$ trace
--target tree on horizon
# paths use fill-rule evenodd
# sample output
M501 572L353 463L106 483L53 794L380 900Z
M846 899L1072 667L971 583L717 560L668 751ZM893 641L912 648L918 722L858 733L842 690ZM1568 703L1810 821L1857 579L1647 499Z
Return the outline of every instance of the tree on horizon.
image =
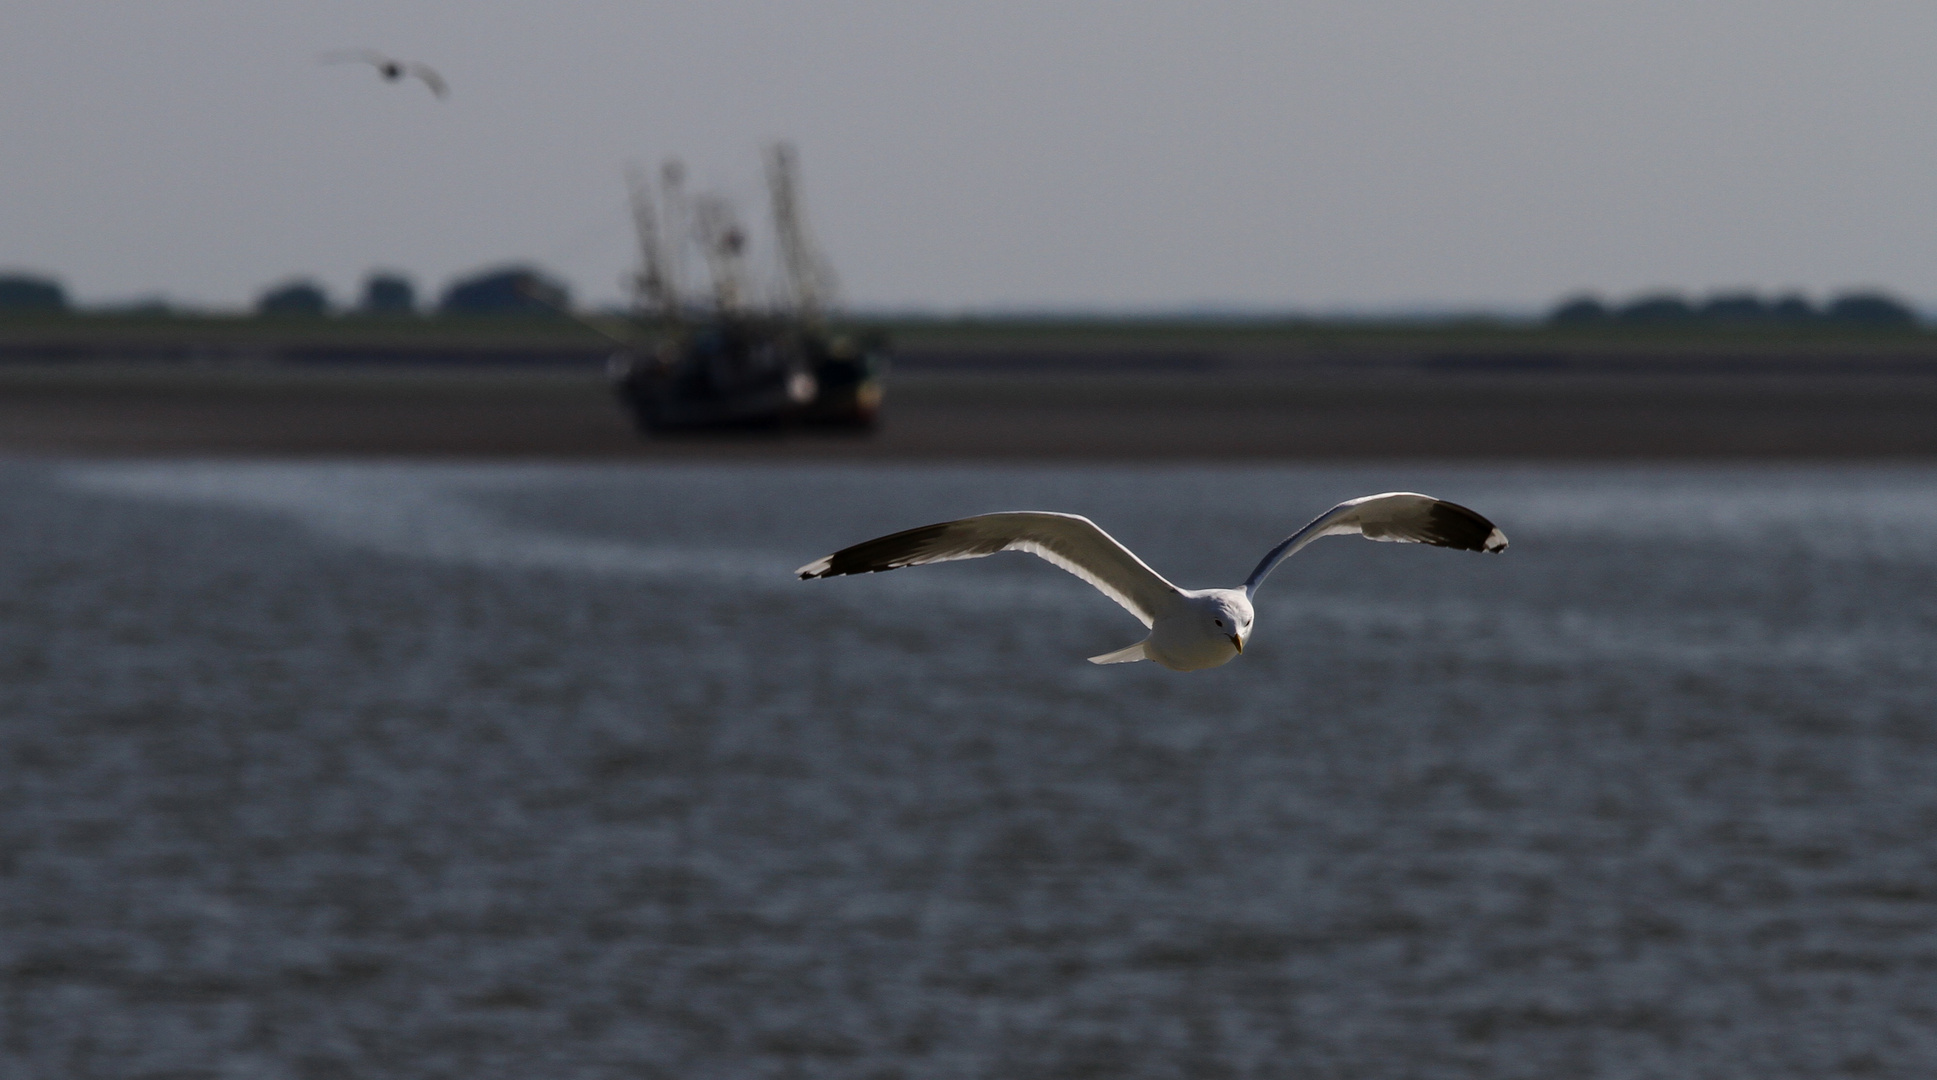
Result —
M259 314L269 316L322 316L328 314L330 307L327 295L319 284L307 279L296 279L270 287L257 300L256 309Z
M69 309L69 302L63 287L57 280L26 273L0 274L0 311L65 311Z

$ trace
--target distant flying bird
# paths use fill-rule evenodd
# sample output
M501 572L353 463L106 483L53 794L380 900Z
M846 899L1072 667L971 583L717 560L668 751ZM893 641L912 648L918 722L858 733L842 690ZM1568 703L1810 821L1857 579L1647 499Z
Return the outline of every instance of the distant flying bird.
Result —
M435 70L420 62L399 60L371 50L341 50L324 54L320 59L325 64L362 63L372 65L385 81L398 82L407 76L419 79L440 99L448 95L448 84Z
M992 513L908 530L853 545L798 569L802 580L874 572L936 562L976 558L1011 549L1034 554L1084 580L1139 618L1152 631L1146 639L1123 649L1089 658L1095 664L1117 664L1149 659L1174 670L1189 671L1220 666L1242 653L1255 618L1251 598L1274 566L1315 539L1326 536L1358 534L1375 541L1427 544L1469 551L1502 552L1509 544L1504 534L1487 519L1465 507L1420 494L1400 492L1366 496L1340 503L1269 551L1240 589L1185 590L1173 585L1084 516L1049 512Z

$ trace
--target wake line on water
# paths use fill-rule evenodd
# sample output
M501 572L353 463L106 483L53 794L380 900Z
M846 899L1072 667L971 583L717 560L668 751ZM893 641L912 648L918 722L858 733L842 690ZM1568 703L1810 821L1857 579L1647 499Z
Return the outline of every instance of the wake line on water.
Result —
M393 557L505 570L539 570L805 593L811 587L797 580L793 569L812 556L745 549L644 543L547 531L505 522L466 497L557 484L558 472L547 467L203 462L199 463L74 465L56 474L64 487L97 495L259 514L282 519L336 543ZM817 600L852 605L921 601L975 610L1009 607L1063 607L1073 595L1091 590L1052 571L1055 581L990 580L984 575L899 575L886 589L816 588Z
M532 478L514 471L455 468L433 474L419 467L219 463L201 464L76 466L63 470L59 479L70 489L125 498L253 512L277 517L340 543L393 556L491 568L534 569L653 578L704 578L748 584L791 581L786 558L766 552L635 543L522 528L494 518L464 498L466 494L530 486Z
M1928 483L1854 484L1850 489L1831 493L1772 488L1720 491L1712 489L1685 490L1657 482L1486 493L1480 500L1516 541L1537 541L1541 535L1646 543L1653 541L1692 542L1781 543L1819 556L1841 558L1925 558L1937 549L1937 489Z
M562 474L556 467L213 462L69 465L55 475L69 489L105 496L261 514L288 521L329 541L389 556L504 570L543 570L770 592L851 608L937 604L956 611L1076 610L1093 601L1099 614L1115 610L1087 587L1044 566L1036 574L941 568L832 582L800 583L792 569L819 552L779 552L720 546L657 544L543 530L508 522L477 503L476 497L556 485ZM1861 627L1828 634L1711 617L1636 625L1604 613L1519 610L1512 605L1380 600L1299 592L1287 579L1283 598L1266 604L1265 619L1288 628L1295 618L1349 632L1381 630L1420 635L1493 633L1516 658L1596 655L1665 659L1687 664L1777 662L1857 670L1875 662L1893 630ZM1708 493L1615 490L1501 493L1502 518L1528 528L1529 535L1581 533L1626 538L1799 542L1843 555L1907 554L1937 546L1937 496L1916 484L1805 499L1786 492Z

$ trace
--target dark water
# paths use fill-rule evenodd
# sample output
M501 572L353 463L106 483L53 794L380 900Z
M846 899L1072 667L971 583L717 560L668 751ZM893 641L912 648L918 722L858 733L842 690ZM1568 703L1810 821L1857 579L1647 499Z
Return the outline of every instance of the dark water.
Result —
M1937 1072L1937 718L1931 711L1937 619L1937 476L1920 470L650 468L15 463L0 474L0 1075L25 1078L1162 1077L1911 1077ZM1396 487L1427 490L1488 512L1515 541L1501 558L1328 539L1281 568L1264 592L1252 650L1227 668L1191 675L1082 661L1142 635L1134 620L1083 585L1021 555L844 581L795 583L791 567L875 533L989 509L1054 508L1089 513L1182 585L1234 584L1282 534L1340 498Z

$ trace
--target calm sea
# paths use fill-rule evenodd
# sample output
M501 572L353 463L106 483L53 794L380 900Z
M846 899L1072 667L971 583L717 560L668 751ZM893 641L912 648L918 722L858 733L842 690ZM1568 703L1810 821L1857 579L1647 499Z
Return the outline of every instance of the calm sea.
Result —
M800 468L24 461L0 466L0 1074L12 1078L327 1078L1746 1077L1937 1075L1937 472L1911 468ZM1503 557L1327 539L1279 569L1262 594L1252 649L1228 667L1192 675L1083 661L1142 636L1134 619L1080 583L1025 555L804 584L792 567L882 532L991 509L1085 512L1183 586L1235 585L1268 546L1338 499L1394 488L1428 491L1486 512L1514 542Z

